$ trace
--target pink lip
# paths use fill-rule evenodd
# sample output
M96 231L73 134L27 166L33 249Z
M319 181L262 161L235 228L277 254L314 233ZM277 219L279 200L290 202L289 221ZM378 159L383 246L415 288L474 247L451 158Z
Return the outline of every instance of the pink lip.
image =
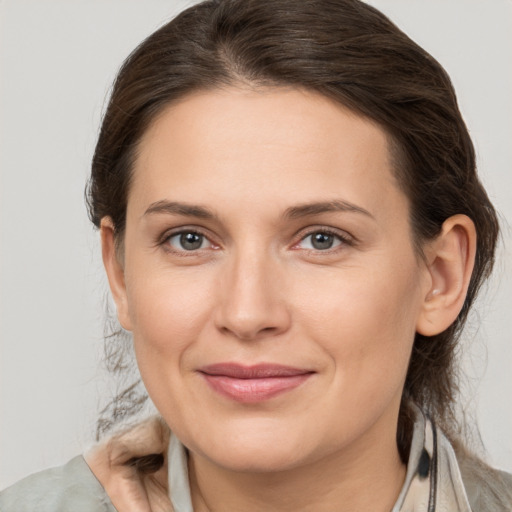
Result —
M251 366L246 366L235 363L221 363L203 367L199 371L213 390L233 400L244 403L254 403L266 400L297 387L313 375L313 371L274 364L262 364Z

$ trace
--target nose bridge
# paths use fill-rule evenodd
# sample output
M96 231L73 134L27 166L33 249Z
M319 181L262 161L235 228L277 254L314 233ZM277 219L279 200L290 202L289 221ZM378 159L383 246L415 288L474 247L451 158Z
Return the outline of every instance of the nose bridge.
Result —
M221 330L228 331L241 339L253 339L266 335L279 333L287 329L289 322L289 316L282 292L279 285L280 267L279 261L267 248L248 243L237 248L229 259L223 281L220 285L222 289L218 320L218 325Z

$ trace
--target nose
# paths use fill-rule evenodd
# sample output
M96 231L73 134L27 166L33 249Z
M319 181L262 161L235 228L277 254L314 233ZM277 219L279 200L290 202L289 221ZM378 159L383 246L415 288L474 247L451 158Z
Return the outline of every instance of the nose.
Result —
M257 254L253 253L245 256L241 254L230 263L227 268L219 287L220 300L216 310L215 320L218 330L242 340L255 340L280 334L286 331L290 326L291 317L286 298L286 291L284 287L283 270L279 267L279 262L273 261L268 254Z

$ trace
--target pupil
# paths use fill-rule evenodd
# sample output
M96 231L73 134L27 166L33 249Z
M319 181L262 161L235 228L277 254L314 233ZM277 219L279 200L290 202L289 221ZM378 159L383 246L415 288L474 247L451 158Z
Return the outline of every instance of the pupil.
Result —
M323 233L315 233L312 238L312 244L315 249L328 249L332 247L333 243L333 236L329 234Z
M194 250L200 248L202 244L202 236L196 233L185 233L180 236L180 242L183 248L187 250Z

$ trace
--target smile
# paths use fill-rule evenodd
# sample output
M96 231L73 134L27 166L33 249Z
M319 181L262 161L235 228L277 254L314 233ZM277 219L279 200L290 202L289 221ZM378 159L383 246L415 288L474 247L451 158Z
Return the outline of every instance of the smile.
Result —
M263 364L252 366L245 366L234 363L222 363L201 368L199 372L213 390L222 395L235 401L245 403L255 403L267 400L298 387L313 375L313 371L272 364Z

